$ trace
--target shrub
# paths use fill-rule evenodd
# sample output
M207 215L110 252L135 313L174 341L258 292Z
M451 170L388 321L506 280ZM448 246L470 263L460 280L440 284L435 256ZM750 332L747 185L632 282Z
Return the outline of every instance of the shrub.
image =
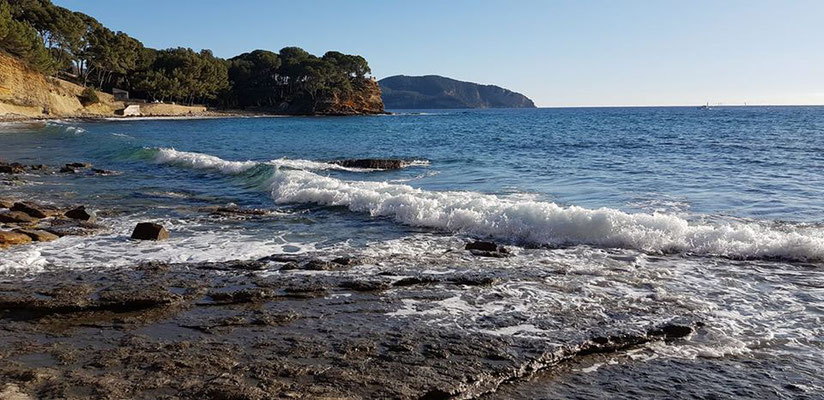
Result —
M91 105L99 102L100 100L98 96L97 91L90 87L86 87L82 92L79 98L82 104L85 106Z

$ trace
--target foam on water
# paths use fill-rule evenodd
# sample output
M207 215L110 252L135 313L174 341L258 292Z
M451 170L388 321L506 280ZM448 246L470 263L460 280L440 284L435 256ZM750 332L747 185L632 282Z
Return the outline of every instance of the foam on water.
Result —
M216 262L240 259L245 260L283 253L300 254L317 250L312 243L296 243L285 240L281 235L263 239L236 230L219 228L180 220L168 220L158 221L174 233L170 239L162 241L137 241L129 239L132 230L138 219L124 218L107 222L111 227L108 233L86 237L64 237L59 240L15 247L12 251L5 252L0 262L0 274L36 273L50 267L59 268L86 268L117 267L135 265L146 261L175 262Z
M653 253L679 253L736 258L774 258L811 261L824 260L824 229L816 226L786 225L780 226L774 223L751 221L719 221L689 220L680 216L658 213L631 213L609 208L589 209L576 206L563 206L555 203L504 197L465 191L426 191L408 185L369 181L349 181L316 174L308 170L320 163L304 160L289 160L281 165L276 161L268 163L274 168L267 187L274 201L279 204L298 203L345 207L352 211L390 218L399 223L486 238L492 238L525 244L559 246L584 244L602 247L632 249ZM156 161L193 168L214 170L229 174L238 174L261 164L251 161L228 161L210 155L161 149L156 154Z
M260 165L270 165L277 168L283 168L303 170L331 170L355 172L372 172L376 169L352 168L329 162L322 162L298 159L279 158L266 162L244 161L227 161L215 156L199 153L179 151L171 148L152 149L156 162L197 169L207 169L216 170L228 174L240 174ZM405 165L410 166L429 166L429 160L411 160Z

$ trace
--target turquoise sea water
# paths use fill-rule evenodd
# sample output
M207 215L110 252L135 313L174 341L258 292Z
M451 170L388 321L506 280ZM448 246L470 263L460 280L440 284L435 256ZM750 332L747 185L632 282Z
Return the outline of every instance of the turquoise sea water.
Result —
M31 173L0 188L0 196L34 198L59 204L82 203L99 210L111 233L99 237L20 247L3 254L0 273L22 273L51 268L106 267L146 260L197 261L260 257L279 252L313 252L417 255L455 248L471 238L492 239L514 247L517 257L499 261L506 268L534 269L538 265L564 265L567 279L576 279L586 295L576 301L595 302L606 314L621 304L615 298L651 298L708 323L705 331L681 347L649 350L664 359L695 360L708 369L719 360L739 367L750 361L796 369L783 379L798 383L803 397L824 389L814 370L824 367L824 199L824 107L724 107L707 110L684 108L624 108L416 111L387 116L332 118L293 117L89 122L68 121L5 126L0 134L0 159L55 166L76 161L90 162L117 175ZM137 246L126 239L135 221L156 220L170 228L174 237L168 242ZM408 167L394 171L369 171L340 168L329 161L364 157L409 159ZM508 290L527 311L536 313L559 294L541 286L527 296ZM254 218L217 217L204 210L224 205L268 209L273 214ZM794 398L781 384L776 383L776 397ZM448 262L475 262L460 258Z

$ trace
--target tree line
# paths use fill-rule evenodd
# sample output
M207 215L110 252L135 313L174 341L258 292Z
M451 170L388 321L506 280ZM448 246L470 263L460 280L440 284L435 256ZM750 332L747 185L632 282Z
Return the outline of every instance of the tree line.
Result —
M0 50L22 60L34 70L104 91L110 91L114 88L129 90L135 96L153 100L191 103L195 102L224 107L255 107L276 108L295 101L314 103L329 95L345 96L360 88L371 72L364 57L331 51L319 58L297 47L285 47L277 53L266 50L257 50L228 59L221 59L208 50L196 51L186 48L154 49L146 47L138 40L122 32L113 32L90 16L54 5L50 0L0 0Z

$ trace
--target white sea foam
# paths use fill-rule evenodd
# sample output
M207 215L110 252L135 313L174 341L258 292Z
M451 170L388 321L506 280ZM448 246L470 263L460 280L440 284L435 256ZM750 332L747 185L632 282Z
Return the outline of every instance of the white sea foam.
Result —
M279 158L267 162L245 161L227 161L215 156L201 153L179 151L172 148L161 148L156 150L155 158L157 162L197 169L207 169L216 170L228 174L239 174L262 164L267 164L277 168L284 168L302 170L333 170L355 172L372 172L376 169L352 168L329 162L323 162L300 159ZM430 164L428 160L410 160L407 166L426 166Z
M46 267L69 268L92 268L128 266L151 260L165 262L207 262L254 259L273 254L300 254L317 250L313 243L301 243L288 241L281 235L270 236L265 239L236 230L212 228L189 222L177 220L158 221L174 233L171 238L163 241L136 241L128 239L135 223L143 219L126 218L108 222L112 229L104 234L86 237L65 237L58 240L14 247L0 258L0 274L23 272L42 272Z
M196 169L210 169L219 171L228 174L236 174L241 173L255 167L259 163L252 161L227 161L215 156L205 154L179 151L168 148L158 149L155 156L155 160L160 163L164 163Z
M790 225L779 227L769 223L732 221L716 222L691 221L679 216L657 213L629 213L609 208L589 209L576 206L562 206L554 203L503 197L463 191L428 191L401 184L367 181L349 181L319 175L305 169L286 169L276 163L271 163L275 169L269 183L272 198L278 203L303 203L345 207L352 211L390 218L399 223L482 237L541 245L573 245L584 244L602 247L632 249L655 253L684 253L742 258L778 258L800 260L824 260L824 228ZM157 161L201 169L211 169L235 175L259 164L254 162L228 161L209 155L161 149L156 156ZM290 160L290 168L314 162Z

